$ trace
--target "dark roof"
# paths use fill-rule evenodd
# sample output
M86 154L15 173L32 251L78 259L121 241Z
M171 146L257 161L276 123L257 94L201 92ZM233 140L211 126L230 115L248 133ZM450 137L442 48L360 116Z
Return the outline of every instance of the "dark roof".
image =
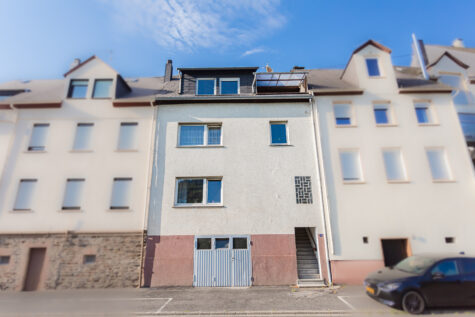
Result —
M177 70L182 71L229 71L227 70L234 71L256 71L260 68L258 67L210 67L206 68L177 68Z
M263 103L266 102L285 102L289 101L300 102L307 101L311 99L313 95L306 93L295 94L291 94L261 95L239 95L231 96L233 95L225 96L183 96L185 95L177 96L157 96L155 100L157 105L166 104L195 103L224 103L259 102Z
M429 65L426 67L429 68L435 65L445 56L447 57L463 68L466 69L470 68L469 67L469 65L467 65L448 52L446 50L439 58Z
M398 86L401 93L416 93L433 92L446 93L451 92L453 88L442 83L438 83L436 79L430 79L428 80L424 79L420 67L415 67L395 66L394 69Z

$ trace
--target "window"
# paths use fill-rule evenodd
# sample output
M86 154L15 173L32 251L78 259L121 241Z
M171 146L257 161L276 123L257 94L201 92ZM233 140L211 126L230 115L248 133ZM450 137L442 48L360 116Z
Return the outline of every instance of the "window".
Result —
M471 103L470 93L468 92L462 77L460 75L452 74L451 75L447 74L444 74L439 77L439 81L454 88L455 88L452 93L453 100L454 104L459 105L467 105Z
M68 179L66 183L66 187L63 204L62 209L65 210L79 210L80 208L83 189L84 184L85 180L83 179Z
M14 209L15 210L31 210L31 209L33 198L34 191L37 180L35 179L21 179L20 182L15 202Z
M197 249L202 250L211 250L211 238L197 238Z
M233 249L247 249L247 238L238 237L234 237L236 238L233 238Z
M199 124L195 125L191 124L184 124L179 126L179 146L200 146L221 145L221 124Z
M89 150L90 148L92 130L94 125L93 123L78 123L77 126L76 130L76 134L73 147L73 150L81 151L84 150Z
M214 95L215 93L215 89L216 83L215 79L197 79L197 83L196 92L197 95Z
M233 94L239 94L240 84L238 83L240 83L239 79L227 78L221 78L220 81L220 94L224 95Z
M287 123L285 122L272 122L270 123L271 131L271 144L274 145L284 144L288 144L287 133Z
M96 255L88 254L89 255L84 255L83 259L83 263L86 264L90 264L95 263L96 259Z
M122 122L120 126L119 138L118 147L119 150L133 150L137 149L136 132L138 124L137 122Z
M360 181L362 180L362 175L360 158L359 151L355 150L345 150L340 152L340 160L342 172L343 179L345 182Z
M458 113L460 123L465 137L467 141L471 142L475 142L475 114L465 113Z
M386 173L387 179L390 181L399 181L406 180L406 174L402 157L402 152L398 149L384 149L383 152L383 157Z
M338 125L352 125L353 123L352 116L352 112L351 105L349 104L335 104L334 107L334 114L337 126Z
M8 265L10 261L10 256L0 256L0 265Z
M31 135L30 142L28 147L28 151L44 151L45 149L46 139L49 126L49 124L34 124Z
M176 179L176 205L214 205L221 204L222 200L222 179L193 178L188 179Z
M393 123L392 120L391 112L388 104L375 104L374 106L374 110L375 120L377 125L385 125Z
M70 81L70 85L68 94L68 98L78 99L85 98L86 98L87 91L88 85L88 80L74 80L74 79Z
M444 149L427 149L426 151L429 163L432 176L433 180L448 180L451 178L449 169Z
M456 262L455 260L447 260L441 262L436 265L435 266L431 271L432 274L443 274L443 276L454 276L459 274Z
M93 94L93 98L110 98L112 93L112 80L110 79L97 79L99 80L95 80Z
M379 68L378 59L374 58L367 58L366 61L367 68L368 74L371 77L378 77L381 75L380 72Z
M228 249L229 247L229 238L215 238L215 249Z
M422 102L424 103L417 103L415 104L415 108L417 119L419 124L428 124L435 123L434 120L430 107L429 103L428 103Z
M132 178L114 178L112 194L111 203L110 209L129 209L131 184L132 182Z

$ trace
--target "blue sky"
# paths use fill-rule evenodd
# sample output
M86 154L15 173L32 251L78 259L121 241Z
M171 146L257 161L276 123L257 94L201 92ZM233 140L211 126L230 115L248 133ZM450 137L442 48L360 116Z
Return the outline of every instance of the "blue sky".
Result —
M311 68L343 68L353 50L371 37L392 49L393 63L406 66L410 61L412 31L427 43L449 45L456 36L462 38L468 47L475 47L475 1L403 0L394 1L284 0L85 0L78 1L54 0L0 0L0 82L17 79L61 78L75 57L85 59L95 54L108 63L125 77L162 76L166 59L173 59L175 67L236 66L264 66L268 63L275 71L287 71L296 64Z

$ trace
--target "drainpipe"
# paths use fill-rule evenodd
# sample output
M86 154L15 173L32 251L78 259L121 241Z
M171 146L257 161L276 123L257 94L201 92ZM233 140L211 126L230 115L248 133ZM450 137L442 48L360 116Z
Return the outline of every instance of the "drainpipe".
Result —
M9 139L9 143L7 151L7 155L6 155L4 164L0 172L0 185L3 179L4 180L5 175L4 175L8 164L9 164L11 153L13 147L15 136L15 128L16 128L18 124L19 110L15 107L13 103L9 105L15 115L14 120L10 121L7 120L3 122L14 124L13 125L13 129L11 135Z
M143 225L141 246L140 265L139 278L139 282L138 289L142 286L143 273L144 265L144 258L145 254L144 250L145 246L145 240L147 231L149 208L150 210L150 194L152 178L153 169L152 167L154 155L154 150L156 126L156 122L158 110L158 107L154 107L154 101L150 101L150 105L153 110L153 118L152 123L150 143L149 150L149 163L147 180L146 199L144 216L143 221Z
M311 108L312 114L313 133L315 142L316 150L317 166L316 171L319 184L319 202L322 218L324 241L327 271L328 273L328 282L329 286L333 285L330 261L328 249L328 231L331 236L331 227L327 231L327 226L326 213L328 209L328 205L325 176L323 168L323 164L322 149L320 139L319 125L317 120L316 115L314 104L314 95L312 91L311 93L312 97L310 101Z

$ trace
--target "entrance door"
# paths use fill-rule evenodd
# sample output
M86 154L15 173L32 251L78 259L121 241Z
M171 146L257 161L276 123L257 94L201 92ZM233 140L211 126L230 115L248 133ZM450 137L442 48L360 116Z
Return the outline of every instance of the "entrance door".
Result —
M242 286L250 286L252 273L250 251L250 240L248 236L240 236L236 237L230 236L222 236L218 237L195 237L194 266L194 280L193 285L200 287L219 287Z
M408 244L407 239L382 239L382 245L384 258L384 262L386 267L393 266L402 260L408 257Z
M41 280L41 276L45 258L46 248L32 248L30 249L28 265L26 277L23 289L25 291L34 291L38 289Z

